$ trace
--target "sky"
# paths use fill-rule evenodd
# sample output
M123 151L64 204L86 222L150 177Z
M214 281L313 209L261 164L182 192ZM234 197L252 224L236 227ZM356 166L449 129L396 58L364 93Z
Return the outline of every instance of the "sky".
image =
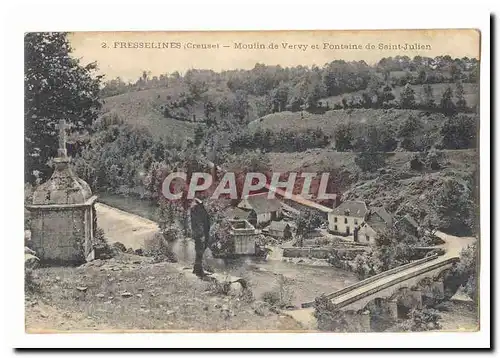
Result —
M347 31L276 31L254 32L79 32L70 34L70 42L73 49L73 56L81 59L84 64L97 61L100 73L105 75L105 79L109 80L119 76L124 80L135 82L144 70L151 72L152 76L178 71L182 73L192 68L218 71L233 69L252 69L257 62L268 65L295 66L321 66L336 59L365 61L369 64L377 63L382 57L407 56L412 58L417 55L431 57L446 55L453 57L479 57L480 32L470 29L462 30L421 30ZM203 45L209 45L213 48L198 48Z

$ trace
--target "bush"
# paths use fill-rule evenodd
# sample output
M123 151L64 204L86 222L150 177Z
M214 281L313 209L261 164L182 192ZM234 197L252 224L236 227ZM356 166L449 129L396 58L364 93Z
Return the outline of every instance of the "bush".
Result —
M323 295L315 299L314 306L315 310L314 315L317 321L318 329L322 331L339 332L346 332L348 328L348 322L343 312L336 309L331 301L325 296Z
M115 242L110 246L113 246L111 247L119 252L126 252L127 250L126 246L123 243L119 242Z
M410 311L409 315L409 319L404 321L397 325L397 331L403 331L420 332L424 331L437 330L441 328L439 321L441 318L441 316L437 310L431 308L427 308L419 309L415 308Z
M280 300L279 293L276 291L268 291L263 293L262 298L263 301L271 305L272 306L278 306L280 302Z
M227 279L222 282L220 282L217 280L213 278L211 278L209 283L208 286L207 291L217 295L225 295L225 296L229 295L229 294L231 290L231 282Z
M289 280L282 275L280 275L278 281L276 288L274 290L265 292L262 296L263 301L269 304L273 307L284 308L291 305L293 298L293 292L290 286Z
M144 256L153 257L155 262L167 261L168 262L176 262L178 261L176 256L169 246L168 242L163 233L156 233L153 238L144 241L144 248L143 252Z
M104 235L104 231L100 228L96 228L94 236L94 248L97 259L109 259L117 254L117 250L109 244L105 236Z
M30 269L25 269L25 293L27 294L31 294L40 293L41 291L41 287L40 283L36 281L34 274L33 276L33 271Z

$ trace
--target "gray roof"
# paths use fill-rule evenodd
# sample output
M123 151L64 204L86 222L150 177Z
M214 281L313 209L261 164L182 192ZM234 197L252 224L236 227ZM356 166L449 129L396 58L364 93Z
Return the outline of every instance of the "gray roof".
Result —
M224 215L229 219L247 219L250 212L237 207L229 207L224 211Z
M364 218L368 210L365 203L361 201L346 201L342 203L337 207L332 210L333 215L346 216L359 217Z
M288 225L289 228L289 224L285 221L271 221L270 226L269 224L269 229L279 231L284 231Z
M261 194L250 195L245 198L254 211L258 214L275 212L281 208L281 202L277 199L268 199L268 193L259 193Z

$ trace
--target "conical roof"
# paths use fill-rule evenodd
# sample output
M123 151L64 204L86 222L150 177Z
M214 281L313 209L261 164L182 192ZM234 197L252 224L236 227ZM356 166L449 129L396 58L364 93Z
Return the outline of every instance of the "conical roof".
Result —
M33 194L33 205L70 204L78 204L85 203L88 199L92 197L92 192L89 186L86 182L75 175L69 166L69 159L64 162L60 160L62 158L55 158L55 169L50 179L38 187Z

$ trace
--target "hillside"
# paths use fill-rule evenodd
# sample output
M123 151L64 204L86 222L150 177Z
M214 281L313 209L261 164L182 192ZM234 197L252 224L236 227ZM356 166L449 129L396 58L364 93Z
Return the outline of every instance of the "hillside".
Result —
M479 104L479 85L474 83L463 83L464 93L464 97L469 107L473 107ZM352 96L357 97L361 97L363 91L355 91L357 92L348 93L336 96L333 96L320 99L319 101L330 106L331 108L337 104L342 105L342 98L348 98ZM445 90L449 87L455 92L456 86L454 83L438 83L430 85L433 91L434 98L436 103L439 103ZM415 98L417 103L422 102L423 85L409 85L415 92ZM400 95L405 86L396 86L393 90L396 102L400 100Z
M174 87L162 88L154 88L131 92L105 98L103 102L102 115L115 116L127 123L143 126L149 129L153 135L158 137L169 138L175 141L181 141L187 137L193 137L195 126L204 125L205 111L205 104L209 102L215 105L227 99L233 101L234 95L228 90L218 89L209 89L196 99L190 98L189 91L182 85ZM256 119L255 96L248 96L248 104L247 115L249 119ZM172 108L174 104L179 106ZM169 110L165 111L168 106Z
M422 118L424 125L423 130L430 133L435 131L441 126L445 119L444 115L436 113L428 115L421 111L415 110L385 109L349 109L347 110L332 110L328 111L323 114L314 114L306 111L302 112L291 112L287 111L270 114L259 119L249 123L249 127L254 130L258 128L278 132L282 129L298 132L304 131L309 129L313 130L319 128L327 135L333 135L337 127L341 124L353 125L356 126L369 124L384 125L385 124L396 127L411 115Z
M154 136L175 139L193 136L196 124L190 122L177 120L170 118L166 118L163 114L162 107L166 102L168 97L178 97L181 89L173 88L156 88L146 90L126 93L111 97L105 97L102 110L103 115L115 116L127 123L147 127Z

